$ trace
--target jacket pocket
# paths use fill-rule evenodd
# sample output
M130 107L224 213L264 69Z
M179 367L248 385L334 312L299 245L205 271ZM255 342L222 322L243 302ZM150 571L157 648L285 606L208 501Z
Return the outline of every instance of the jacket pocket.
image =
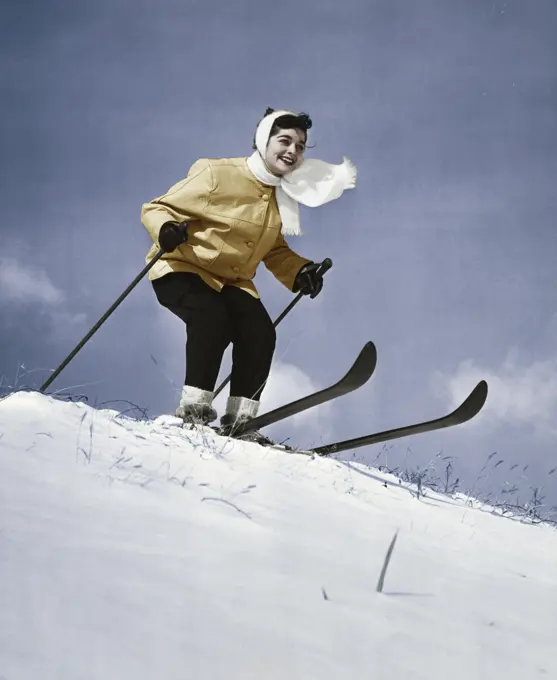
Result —
M193 231L188 241L189 250L192 254L194 264L206 268L213 264L220 255L222 251L230 231L230 226L226 225L219 225L215 226L208 226Z

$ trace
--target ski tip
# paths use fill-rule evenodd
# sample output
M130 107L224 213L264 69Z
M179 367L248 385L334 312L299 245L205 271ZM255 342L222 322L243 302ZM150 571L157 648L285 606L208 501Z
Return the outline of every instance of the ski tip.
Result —
M376 362L377 358L377 350L376 346L373 341L369 341L367 342L366 342L363 348L361 353L365 353L366 354L368 358L373 358Z
M361 349L356 359L348 371L337 385L340 384L350 387L349 392L362 386L368 381L375 371L377 362L377 352L375 344L369 340Z
M474 389L472 393L476 396L476 400L479 402L481 401L483 407L488 395L488 384L486 380L481 380Z
M457 410L463 414L464 418L463 422L472 418L480 412L486 402L488 394L488 383L484 380L480 380L466 399Z
M355 366L361 365L366 366L368 370L366 373L369 378L375 370L377 362L377 350L375 345L372 341L368 341L363 347L354 365Z

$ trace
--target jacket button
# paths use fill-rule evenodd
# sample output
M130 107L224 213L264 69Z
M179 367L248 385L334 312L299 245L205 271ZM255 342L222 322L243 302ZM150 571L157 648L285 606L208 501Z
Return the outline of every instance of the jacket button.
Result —
M250 241L251 242L247 242L247 246L251 248L254 246L254 243Z
M266 194L265 193L262 197L263 202L264 201L268 201L269 200L269 196Z
M232 268L234 272L238 272L240 271L239 267L236 267L236 266Z

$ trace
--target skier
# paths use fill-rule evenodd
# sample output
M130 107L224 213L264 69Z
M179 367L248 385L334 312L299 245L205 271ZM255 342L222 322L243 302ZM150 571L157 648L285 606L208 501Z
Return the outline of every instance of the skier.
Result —
M162 250L164 254L150 270L149 277L159 303L185 322L187 331L185 380L176 414L185 420L208 424L218 417L212 404L216 382L225 350L232 343L232 367L229 397L220 423L222 433L230 433L236 424L257 416L262 392L269 375L276 342L275 328L252 282L261 261L281 283L294 293L300 292L313 298L320 293L324 282L318 271L320 264L295 253L286 242L285 235L300 235L299 203L313 207L338 198L344 190L355 186L356 169L347 158L341 165L331 165L319 160L304 158L311 119L307 114L268 108L256 129L252 155L246 158L199 159L191 167L186 177L173 186L163 195L142 205L141 220L154 242L146 257L147 264Z

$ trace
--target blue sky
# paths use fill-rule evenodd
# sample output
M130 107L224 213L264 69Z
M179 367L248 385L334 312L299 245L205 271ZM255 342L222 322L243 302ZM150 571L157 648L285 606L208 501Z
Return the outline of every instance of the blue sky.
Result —
M424 465L440 451L457 457L462 477L474 480L490 452L505 460L485 483L497 491L505 481L515 481L511 464L530 465L521 485L543 484L557 503L557 475L546 475L557 463L557 266L557 152L557 7L549 0L518 2L374 0L205 3L201 2L97 0L93 2L25 2L1 7L1 130L0 373L5 384L39 385L142 269L150 241L139 219L141 204L179 180L198 157L249 156L255 126L267 106L305 111L314 119L309 155L336 163L347 155L358 167L358 189L319 209L302 209L304 237L290 239L291 246L306 257L334 259L321 296L303 302L280 326L274 378L267 393L268 406L339 378L368 338L378 345L379 362L373 381L358 393L302 421L282 425L273 433L303 445L353 436L443 414L464 397L481 377L491 382L486 412L475 422L454 430L401 441L390 450L391 459ZM51 387L87 397L92 404L126 399L155 414L173 411L184 371L183 328L159 306L144 280ZM276 317L292 297L263 267L256 280L271 315ZM373 461L379 449L360 449L358 456Z

